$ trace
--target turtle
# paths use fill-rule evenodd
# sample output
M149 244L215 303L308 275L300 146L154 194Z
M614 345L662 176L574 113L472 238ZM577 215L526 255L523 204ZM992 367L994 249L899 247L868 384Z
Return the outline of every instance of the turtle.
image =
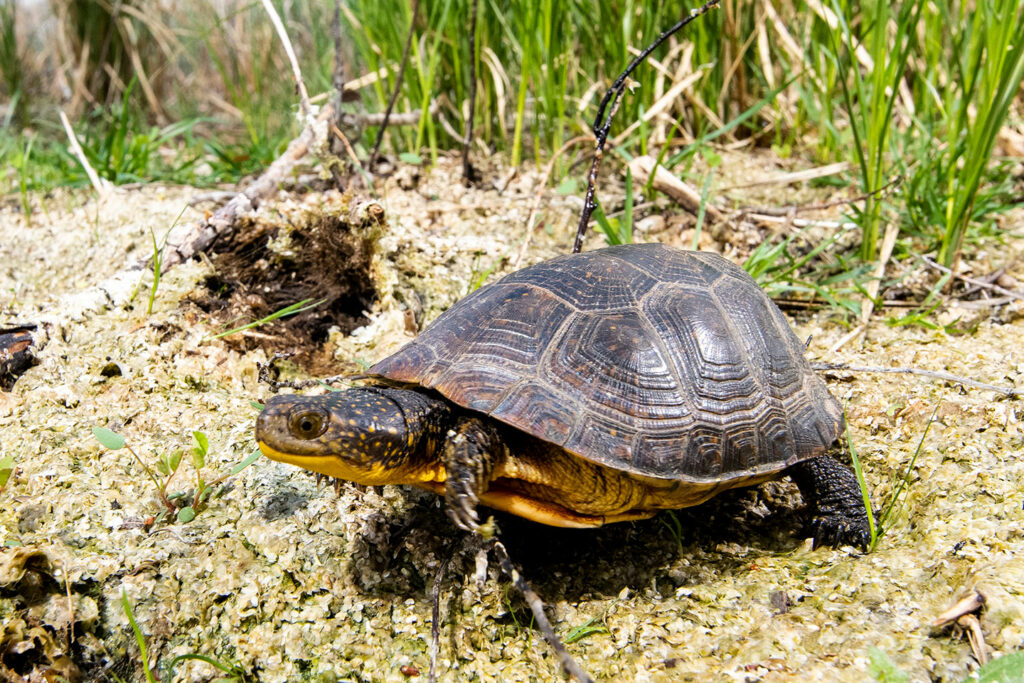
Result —
M509 274L461 299L404 347L370 367L361 385L317 395L280 394L269 398L257 419L256 438L265 456L331 477L367 485L406 484L443 495L450 518L463 529L481 531L478 503L552 526L584 528L651 517L659 511L697 505L725 490L788 476L795 482L811 513L810 532L815 544L867 546L870 534L865 501L854 473L832 455L845 427L842 407L804 357L805 349L778 308L743 269L715 253L682 250L658 243L620 245L552 258Z

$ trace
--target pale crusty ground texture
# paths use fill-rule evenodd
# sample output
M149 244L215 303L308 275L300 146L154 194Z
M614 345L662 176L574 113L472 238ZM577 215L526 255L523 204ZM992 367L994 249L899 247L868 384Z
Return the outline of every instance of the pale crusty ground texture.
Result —
M149 279L131 305L97 310L46 332L39 364L0 397L0 457L12 456L18 469L0 498L0 532L9 547L0 552L0 622L44 626L55 650L63 648L69 589L76 619L74 658L112 661L122 680L143 680L139 654L120 600L124 590L147 641L152 664L191 652L238 663L261 681L403 681L414 666L427 679L431 621L430 589L440 566L451 557L441 584L440 678L449 681L541 681L561 678L556 660L492 561L480 583L474 547L449 523L437 499L423 492L318 488L305 472L263 459L229 480L229 488L189 523L142 524L160 510L155 488L126 450L108 452L90 434L95 425L115 429L151 465L158 453L190 448L192 429L209 435L208 481L253 452L254 401L270 394L255 376L264 352L239 353L206 336L217 331L195 307L182 304L211 266L194 261L171 270L161 281L152 314L146 315ZM552 530L502 517L503 539L545 601L562 637L591 620L606 628L567 646L595 679L624 681L733 680L866 680L873 646L913 680L960 681L977 666L966 639L927 625L963 592L977 588L989 598L980 622L995 656L1024 648L1024 401L910 375L830 375L830 388L847 406L850 426L876 506L886 501L937 409L912 475L904 507L874 552L812 548L799 537L799 498L788 483L726 495L701 508L590 532ZM540 173L524 172L503 192L464 189L453 178L457 165L447 161L418 180L391 178L380 191L388 222L374 276L385 291L368 327L332 339L340 366L380 358L410 339L401 304L415 289L427 322L464 294L480 273L507 271L519 250ZM98 200L88 193L66 192L35 198L30 222L13 202L0 209L0 327L52 313L62 297L101 280L152 251L150 229L163 234L193 191L155 186ZM942 370L1001 385L1024 387L1024 318L1019 304L982 312L976 332L955 336L918 327L891 327L876 315L863 342L828 351L848 330L826 313L793 321L813 360ZM580 199L548 191L523 265L566 251ZM51 560L52 586L28 612L15 612L14 578L25 549L40 549ZM986 246L977 268L1003 264L1024 281L1024 216L1006 216L1007 244ZM337 196L282 197L262 210L286 216L342 202ZM211 681L217 672L203 662L182 662L175 680ZM801 193L769 187L750 195L751 204L801 200ZM749 178L778 172L771 163L756 165L737 156L725 159ZM637 239L683 242L680 236L654 219ZM168 490L189 491L196 475L187 461ZM955 309L935 313L939 322L980 315ZM121 376L102 374L114 362Z

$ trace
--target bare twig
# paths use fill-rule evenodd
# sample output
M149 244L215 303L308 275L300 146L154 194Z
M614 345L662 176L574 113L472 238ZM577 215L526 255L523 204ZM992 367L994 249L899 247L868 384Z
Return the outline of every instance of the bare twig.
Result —
M374 112L360 113L356 114L352 113L346 114L346 117L352 117L361 124L371 126L406 125L414 125L418 124L423 114L421 109L416 109L400 113ZM426 113L431 116L437 115L440 109L440 104L436 101L431 101Z
M790 218L785 215L777 215L757 213L748 213L744 211L740 214L748 218L765 223L787 224L797 228L810 227L816 227L835 230L850 230L857 229L861 226L855 223L846 221L819 220L795 218ZM730 214L733 219L737 214Z
M995 284L972 278L953 272L951 269L937 262L927 255L917 257L926 264L926 265L951 275L955 278L976 287L992 291L1016 300L1024 301L1024 294L1011 290L1006 289Z
M792 184L834 175L841 173L849 168L849 162L844 161L805 170L780 174L766 179L719 188L722 192L737 189L745 189L764 185L787 184ZM767 212L762 209L757 209L761 212Z
M719 0L710 0L701 7L693 10L685 17L663 33L639 54L616 79L606 92L599 105L592 130L597 140L594 157L588 177L588 186L573 247L571 253L577 253L581 250L584 236L592 213L597 205L594 198L598 167L603 157L604 147L608 137L614 116L621 102L621 97L628 84L630 75L658 46L683 27L719 4Z
M69 147L80 163L83 167L93 187L101 197L105 197L109 191L110 185L109 181L100 178L90 164L83 151L68 118L62 109L60 110L59 116L64 127L69 140Z
M446 569L453 555L449 555L442 560L437 569L432 586L431 594L432 610L430 661L428 680L431 683L437 683L437 661L439 649L440 631L440 590Z
M634 159L629 165L633 175L639 182L645 182L653 175L652 187L664 193L673 199L686 209L695 215L699 213L702 202L701 193L694 189L660 165L655 166L657 160L650 156L642 156ZM719 209L704 201L705 215L708 220L715 222L722 220L723 215Z
M330 127L332 133L345 149L346 153L357 168L361 167L358 157L355 152L346 136L342 132L333 122Z
M413 0L411 11L410 24L401 62L398 71L395 76L395 82L393 90L381 122L372 151L369 158L368 167L372 172L392 110L398 98L410 54L412 40L414 33L420 0Z
M847 344L857 338L866 333L867 325L863 323L856 326L839 340L829 349L829 353L833 355L837 353L842 348Z
M333 126L340 129L345 81L345 73L344 62L342 58L341 19L341 0L335 0L331 27L334 46L334 60L332 76L332 83L334 110ZM342 135L341 140L348 142Z
M470 85L468 115L466 121L466 131L463 143L462 165L463 169L463 183L468 185L472 179L473 171L469 159L469 151L472 144L476 89L476 69L477 49L476 42L478 7L478 0L473 0L471 7L470 36L470 54L469 67Z
M857 196L818 204L798 205L792 205L780 207L751 207L747 206L741 207L742 211L753 217L763 218L759 214L771 216L789 216L800 212L825 210L839 206L845 206L872 198L886 196L903 183L903 176L897 175L883 186ZM734 186L726 189L735 189L747 186ZM839 166L846 163L843 162L832 166ZM843 225L856 225L850 222Z
M74 602L72 597L67 557L61 557L60 561L64 582L68 613L68 629L66 635L66 643L69 652L74 640L74 631L75 617Z
M308 94L294 50L283 23L279 15L270 0L261 0L265 10L268 14L282 44L291 65L292 73L300 98L300 104L304 116L308 119L313 116L313 111Z
M565 673L576 678L581 683L592 683L592 679L577 663L555 632L544 610L543 602L513 565L504 545L495 538L492 542L492 546L498 558L499 565L521 594L529 607L544 637L555 652Z
M899 231L898 224L890 221L887 226L879 252L879 256L872 279L867 284L865 289L866 293L861 305L861 323L866 325L874 311L875 303L888 262L891 257Z
M940 371L934 371L911 367L895 367L857 366L840 363L815 363L810 366L817 371L837 371L879 373L912 374L942 381L950 381L967 387L996 392L1009 397L1019 397L1024 396L1024 391L1012 388L999 386L981 382L973 379Z

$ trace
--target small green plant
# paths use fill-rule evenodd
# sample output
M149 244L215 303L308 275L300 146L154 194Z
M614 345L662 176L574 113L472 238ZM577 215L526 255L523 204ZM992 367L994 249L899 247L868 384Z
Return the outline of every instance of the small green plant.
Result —
M535 617L531 614L529 624L521 623L517 611L516 606L513 604L511 595L514 590L513 585L509 584L504 587L503 601L504 601L506 610L513 623L513 632L517 637L521 635L525 632L528 648L532 643L532 631L535 625Z
M958 258L979 190L984 179L996 140L1024 79L1024 10L1018 0L985 0L974 7L970 17L950 17L950 21L966 26L960 37L962 42L953 49L954 83L959 84L949 89L960 95L945 105L949 116L946 145L942 146L946 157L943 161L946 207L938 260L950 268Z
M594 635L611 633L604 623L604 615L602 614L591 618L584 623L571 629L564 639L564 643L568 645L579 641L587 637Z
M881 683L906 683L909 679L908 675L897 667L888 654L879 648L875 647L870 647L868 654L869 660L868 673L870 676Z
M876 543L879 537L879 533L871 503L870 497L863 470L850 433L848 421L845 420L845 409L844 411L844 420L846 423L846 436L855 475L862 495L865 511L868 519L870 536L869 547L869 551L874 549Z
M1024 651L1018 651L992 660L981 667L973 674L965 679L962 683L1019 683L1024 680Z
M856 477L860 487L869 523L870 535L869 552L874 550L878 542L886 532L891 516L899 508L895 507L910 485L910 480L913 470L939 406L935 407L927 423L913 455L908 463L906 468L896 479L889 500L882 508L876 521L862 467L850 433L848 421L846 425L846 437Z
M849 264L840 255L833 259L825 257L828 248L839 239L840 233L836 233L810 248L802 248L799 241L807 229L800 229L779 242L767 240L758 245L743 264L744 268L771 297L793 293L799 296L814 296L836 309L856 316L860 310L860 296L865 282L870 276L870 266L866 264L858 266Z
M662 523L676 542L680 555L682 554L684 535L682 525L675 510L667 510L658 518Z
M490 266L480 269L480 263L483 252L475 252L473 262L471 268L469 288L467 294L475 291L484 285L501 263L503 259L496 259Z
M147 683L157 683L157 679L149 665L148 651L145 637L137 623L133 613L133 610L125 589L122 588L122 606L132 628L140 653L141 661Z
M1019 683L1024 680L1024 651L1018 651L991 660L967 677L963 679L960 683ZM910 679L909 675L900 669L884 651L876 647L871 647L868 652L869 662L868 673L872 678L881 683L904 683Z
M857 64L855 37L840 6L834 3L848 57L852 63L853 89L848 86L845 78L839 79L854 139L852 153L859 173L862 192L868 195L860 214L862 233L860 256L863 261L874 261L877 257L881 209L880 199L871 194L887 183L888 152L893 134L894 110L908 61L915 45L916 28L925 2L904 2L894 14L891 3L876 0L863 13L868 16L866 41L872 64L871 72L863 76ZM895 34L890 36L889 29L895 25Z
M879 538L883 535L894 512L898 511L897 505L909 486L914 467L921 451L925 440L939 408L941 404L934 408L915 450L906 468L898 478L888 501L879 516Z
M209 664L226 674L226 678L219 679L225 681L235 681L242 683L250 680L245 670L238 664L226 664L211 657L191 653L177 656L166 666L166 681L173 681L177 664L183 661L196 660ZM142 666L147 683L157 683L158 679L149 664L148 649L145 636L138 625L134 615L132 606L125 591L122 587L122 606L132 628L136 642L139 648Z
M14 461L12 456L5 456L0 459L0 493L2 493L14 470Z
M297 314L316 307L324 303L327 299L323 299L310 303L312 299L308 298L281 309L265 317L242 326L231 329L205 338L203 341L217 339L260 326L281 318Z
M699 209L695 225L695 232L692 244L691 249L695 250L699 250L700 239L706 214L707 202L711 184L714 173L712 168L708 173L702 188Z
M153 251L152 264L152 270L153 280L147 306L147 315L151 315L156 297L162 273L162 260L168 237L188 207L186 204L176 217L166 232L162 241L158 244L155 232L150 228L150 233L152 240Z
M196 489L191 501L181 505L177 502L186 500L184 492L168 494L167 490L170 483L180 466L183 454L181 449L158 455L156 469L163 476L160 478L126 442L123 436L105 428L95 427L91 430L95 438L105 447L111 450L127 449L144 470L156 488L164 509L157 518L158 522L167 515L173 515L178 522L186 523L194 519L197 513L206 505L216 486L242 470L260 457L261 451L255 451L233 467L228 473L207 483L202 475L210 444L204 432L192 431L195 444L192 449L192 460L196 473Z

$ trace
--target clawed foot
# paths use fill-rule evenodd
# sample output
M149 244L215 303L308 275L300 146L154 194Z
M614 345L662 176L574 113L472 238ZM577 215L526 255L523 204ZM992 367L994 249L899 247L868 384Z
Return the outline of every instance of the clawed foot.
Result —
M467 481L448 480L446 491L447 513L455 524L464 530L475 533L480 527L479 519L476 507L478 500L477 496L471 485L467 485Z
M870 527L866 513L861 509L859 514L843 514L835 513L817 514L812 517L808 524L808 528L815 548L824 545L835 547L843 545L851 545L864 550L868 549L871 539Z
M480 498L486 491L497 458L505 455L505 448L495 428L475 418L464 418L458 422L455 428L447 433L444 449L444 459L447 476L445 494L448 513L457 526L467 531L486 535L486 525L481 525L476 508Z

